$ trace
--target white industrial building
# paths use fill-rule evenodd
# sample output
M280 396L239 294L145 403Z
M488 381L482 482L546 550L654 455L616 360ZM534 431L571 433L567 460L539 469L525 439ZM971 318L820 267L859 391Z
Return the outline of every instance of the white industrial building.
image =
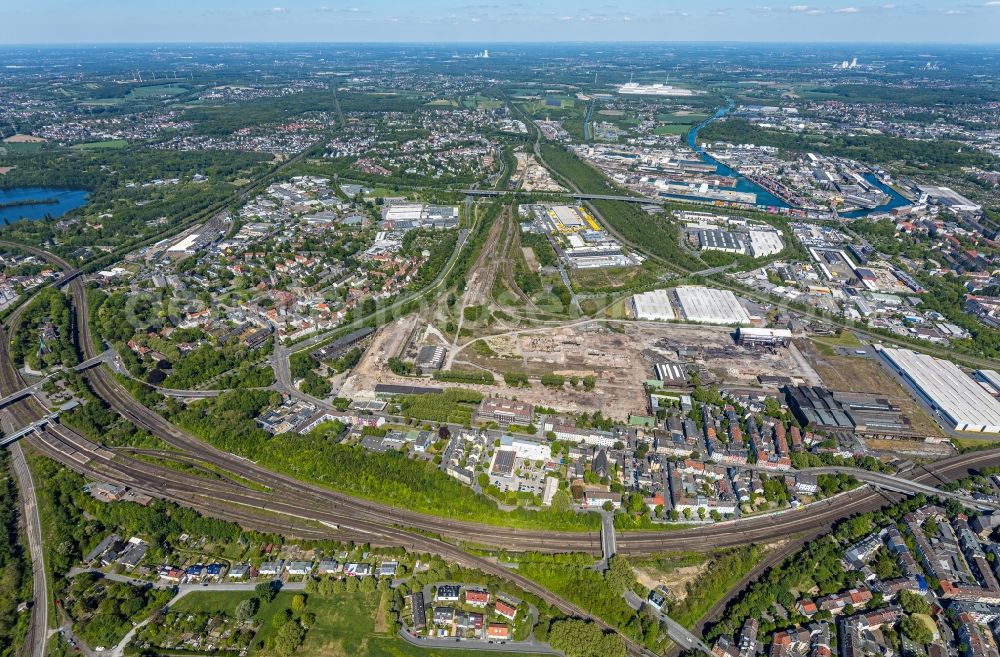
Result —
M547 444L529 440L510 435L506 435L501 438L501 448L514 451L519 458L530 460L548 461L551 457L551 447Z
M950 188L942 186L918 186L921 196L921 202L926 202L933 203L956 212L979 212L982 206L967 198Z
M950 428L959 431L986 433L1000 433L1000 402L952 362L917 353L911 350L876 347L885 361L891 367L929 404L934 408Z
M994 370L978 370L975 374L975 378L988 393L995 397L1000 396L1000 374Z
M722 325L751 325L751 319L734 294L730 291L698 286L680 286L675 289L675 295L682 319L692 322Z
M585 228L585 222L580 210L572 206L559 205L550 207L549 214L559 230L579 230Z
M676 87L666 84L657 83L646 85L633 82L622 84L618 89L618 93L625 95L662 96L692 96L695 92L689 89Z
M749 255L756 257L764 257L780 253L784 247L781 236L777 231L771 230L751 230L749 233L749 239L750 243L748 249Z
M168 252L176 253L179 252L187 252L192 249L200 236L198 233L192 233L183 238L183 239L167 249Z
M632 307L635 317L642 320L670 321L676 319L676 315L670 302L670 296L667 290L661 289L634 295L632 299Z

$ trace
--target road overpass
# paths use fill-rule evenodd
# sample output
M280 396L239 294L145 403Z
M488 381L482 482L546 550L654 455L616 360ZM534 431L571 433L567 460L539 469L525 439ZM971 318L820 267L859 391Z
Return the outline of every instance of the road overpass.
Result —
M26 435L44 427L55 420L59 416L59 412L54 412L35 421L23 428L7 435L0 439L0 447L4 447L13 443Z
M34 384L27 386L7 395L0 399L0 409L14 402L36 393L41 390L45 382L59 373L58 371L50 374ZM76 372L82 372L101 363L111 361L115 356L114 351L110 349L100 354L80 363L70 369Z
M617 201L646 204L665 204L673 202L669 199L638 196L598 194L592 194L576 192L545 192L545 196L561 196L575 199L579 201L588 200L600 200ZM524 194L524 192L510 190L466 189L464 190L455 190L468 196L493 197Z
M854 467L842 466L822 466L786 471L777 471L772 468L750 465L744 467L766 473L785 472L797 474L828 475L846 474L857 480L882 490L910 495L922 494L945 499L951 499L982 511L995 512L1000 511L1000 503L976 499L967 494L942 490L897 474L882 473ZM926 469L929 474L934 475L932 463Z
M991 512L1000 511L1000 504L974 498L970 495L956 492L944 491L929 485L925 484L893 474L875 472L858 468L830 466L804 469L796 472L816 474L847 474L858 480L884 490L912 495L921 494L947 499L953 499L964 505ZM927 470L933 474L933 467Z

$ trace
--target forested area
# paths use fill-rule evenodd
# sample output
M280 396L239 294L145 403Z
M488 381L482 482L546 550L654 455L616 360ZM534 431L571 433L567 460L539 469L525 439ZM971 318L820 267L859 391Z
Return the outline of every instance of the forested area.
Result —
M752 545L725 550L713 554L706 569L697 578L686 585L686 595L682 600L671 603L667 612L672 618L686 627L691 627L727 592L749 571L756 565L763 556L765 551L761 546Z
M568 181L581 192L597 194L618 194L622 191L614 187L603 174L582 161L578 157L561 146L542 142L540 149L541 155L545 165L558 176Z
M9 453L3 449L0 453L0 525L0 657L13 657L27 630L30 614L18 613L17 608L19 604L28 600L31 594L30 564L24 547L21 543L18 524L20 503L16 483L10 471Z
M562 597L574 603L615 627L624 634L651 649L662 647L663 638L657 621L649 616L640 616L626 603L622 593L636 584L630 564L621 557L612 557L607 573L602 574L587 567L592 563L592 558L582 554L563 554L551 555L527 554L519 562L518 571ZM584 652L575 652L580 655L591 654ZM578 642L575 650L581 650Z
M171 226L162 222L165 216L179 222L226 200L233 192L232 180L242 177L250 178L263 172L272 158L270 154L214 151L191 152L158 150L136 147L125 149L63 150L0 156L0 166L14 166L0 181L2 188L41 186L65 189L82 189L90 192L89 203L69 216L85 214L96 218L100 213L100 221L66 223L66 217L57 220L21 221L2 228L4 237L33 244L53 242L55 251L63 256L91 255L95 243L117 247L147 240ZM144 186L149 180L180 178L181 183L173 185ZM204 175L209 180L199 183L188 182L194 174Z
M621 637L615 634L606 633L595 623L579 619L567 619L552 621L548 633L548 639L551 646L555 649L560 651L568 657L624 657L626 653L625 644Z
M73 339L73 314L69 298L56 288L44 288L37 293L26 309L18 329L11 339L10 356L13 363L19 368L26 363L33 369L38 371L60 365L71 367L79 362Z
M545 267L556 267L558 264L558 258L547 236L539 233L522 233L520 236L522 246L530 248L534 254L540 266Z
M442 370L434 372L433 377L434 380L449 382L483 385L493 385L496 381L494 376L491 372L483 370Z
M63 608L73 620L74 631L87 645L109 647L116 645L133 626L155 610L163 607L174 594L168 589L157 589L149 585L141 587L105 579L98 573L83 573L71 579L69 585L64 594Z
M929 106L944 106L998 102L998 95L987 87L977 86L950 86L946 88L924 87L906 87L870 84L841 84L832 86L806 90L805 93L820 96L834 96L839 100L864 103L900 103Z
M112 447L122 446L160 448L164 446L163 442L137 426L126 418L111 410L106 401L95 395L81 375L74 372L65 374L68 386L82 403L71 411L61 414L60 422L78 431L87 438L97 443Z
M679 233L676 225L661 217L648 215L634 204L616 201L598 201L592 202L608 225L628 242L642 245L644 251L663 259L669 264L683 269L696 271L704 268L704 264L684 251L679 244Z

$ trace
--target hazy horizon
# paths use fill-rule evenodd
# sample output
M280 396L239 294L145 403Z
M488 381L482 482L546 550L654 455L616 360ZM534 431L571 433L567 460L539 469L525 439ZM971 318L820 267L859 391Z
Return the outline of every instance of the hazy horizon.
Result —
M37 0L29 5L4 10L0 16L6 28L0 36L0 45L107 45L251 43L438 44L510 43L754 43L823 43L988 45L998 43L997 28L1000 23L1000 0L867 2L819 0L812 3L721 0L622 0L616 4L600 1L539 0L533 3L458 2L454 0L426 0L418 7L395 0L369 0L362 3L291 0L251 3L234 0L154 0L134 4L113 0L99 0L83 5L62 0Z

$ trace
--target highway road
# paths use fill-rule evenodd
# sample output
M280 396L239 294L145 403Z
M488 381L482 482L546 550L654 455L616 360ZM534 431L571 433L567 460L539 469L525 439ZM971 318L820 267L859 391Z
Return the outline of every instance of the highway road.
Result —
M44 657L48 638L48 626L49 602L41 525L33 479L20 445L14 444L10 449L11 461L23 506L27 540L30 552L33 581L33 592L31 624L25 642L25 656L30 657Z

